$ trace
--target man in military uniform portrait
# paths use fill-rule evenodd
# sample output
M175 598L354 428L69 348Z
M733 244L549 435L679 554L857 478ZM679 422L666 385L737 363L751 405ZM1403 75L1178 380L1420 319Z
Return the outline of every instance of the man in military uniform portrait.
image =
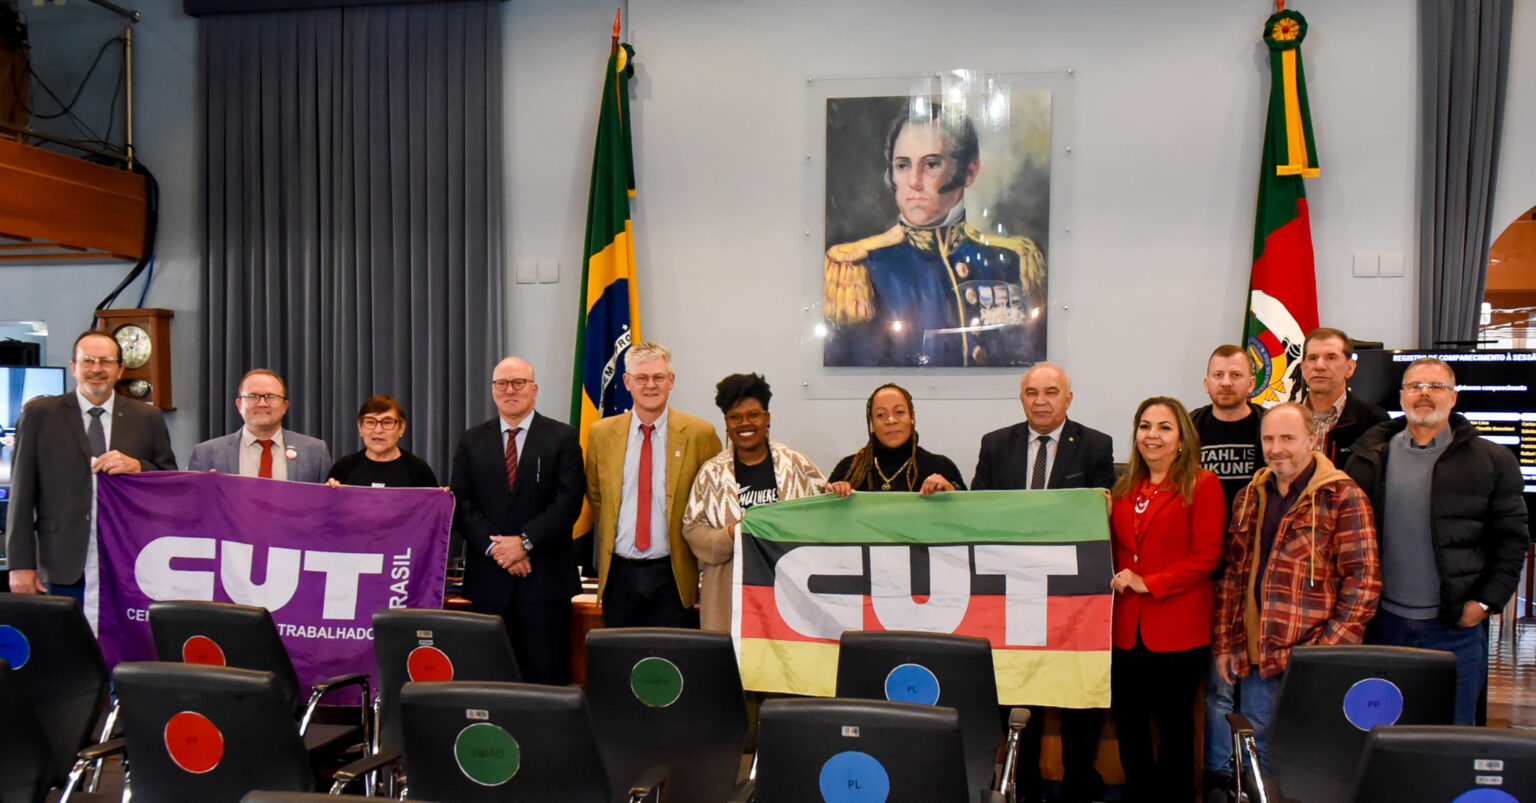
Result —
M1046 265L1042 250L1028 237L1006 236L996 208L978 210L974 224L969 218L964 196L981 175L982 161L976 126L962 108L944 107L919 98L829 100L828 237L834 244L826 252L824 272L826 339L823 364L830 366L909 366L954 367L1023 365L1045 358ZM883 133L884 190L893 196L899 220L883 232L849 242L830 239L848 228L837 220L846 207L861 206L851 217L875 207L889 220L888 202L839 196L838 147L833 113L836 102L897 100L902 105ZM1045 198L1036 199L1040 221L1043 225Z

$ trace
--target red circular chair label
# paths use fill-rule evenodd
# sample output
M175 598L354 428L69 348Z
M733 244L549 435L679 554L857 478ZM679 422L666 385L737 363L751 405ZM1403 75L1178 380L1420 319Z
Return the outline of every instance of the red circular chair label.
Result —
M165 726L164 738L168 754L178 767L189 773L200 774L208 772L218 766L224 754L224 742L221 732L206 716L195 712L183 711L171 717Z
M184 663L217 666L226 666L226 659L223 651L212 639L201 635L195 635L185 641L182 648L182 655Z
M452 681L454 675L452 662L441 650L430 646L420 646L411 651L407 660L408 677L413 681L419 682L442 681Z

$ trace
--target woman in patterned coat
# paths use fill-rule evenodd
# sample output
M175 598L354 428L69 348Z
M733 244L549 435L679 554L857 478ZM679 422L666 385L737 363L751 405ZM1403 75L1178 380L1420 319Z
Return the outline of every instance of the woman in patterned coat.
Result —
M732 374L717 383L716 403L723 413L730 446L702 465L695 479L683 520L683 534L701 567L700 622L702 630L729 631L731 623L731 591L733 550L744 508L823 493L825 478L808 457L768 438L770 419L768 408L771 391L763 376L755 374Z

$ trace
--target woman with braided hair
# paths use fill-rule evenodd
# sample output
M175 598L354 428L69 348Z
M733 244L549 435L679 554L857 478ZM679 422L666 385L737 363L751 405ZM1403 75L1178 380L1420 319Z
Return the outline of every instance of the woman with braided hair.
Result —
M877 388L866 403L866 420L870 438L862 449L840 461L829 477L827 490L843 499L855 491L884 491L917 492L926 496L938 491L965 490L964 481L955 464L945 456L934 454L918 446L912 397L905 389L893 383L887 383Z

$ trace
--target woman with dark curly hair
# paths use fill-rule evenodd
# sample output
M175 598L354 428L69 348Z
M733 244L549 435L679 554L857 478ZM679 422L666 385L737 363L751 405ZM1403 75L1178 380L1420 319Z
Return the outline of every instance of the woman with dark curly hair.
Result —
M917 492L926 496L939 491L966 490L963 479L953 460L920 448L915 430L915 412L911 396L905 389L893 383L888 383L877 388L866 403L866 421L870 437L863 448L839 462L829 478L827 490L842 498L856 491L884 491Z
M715 402L723 414L730 447L703 464L695 478L683 519L683 534L701 567L700 626L703 630L729 631L731 623L731 591L734 545L745 508L820 494L826 481L811 459L783 444L769 440L770 415L767 409L772 393L767 381L759 374L732 374L718 383Z

